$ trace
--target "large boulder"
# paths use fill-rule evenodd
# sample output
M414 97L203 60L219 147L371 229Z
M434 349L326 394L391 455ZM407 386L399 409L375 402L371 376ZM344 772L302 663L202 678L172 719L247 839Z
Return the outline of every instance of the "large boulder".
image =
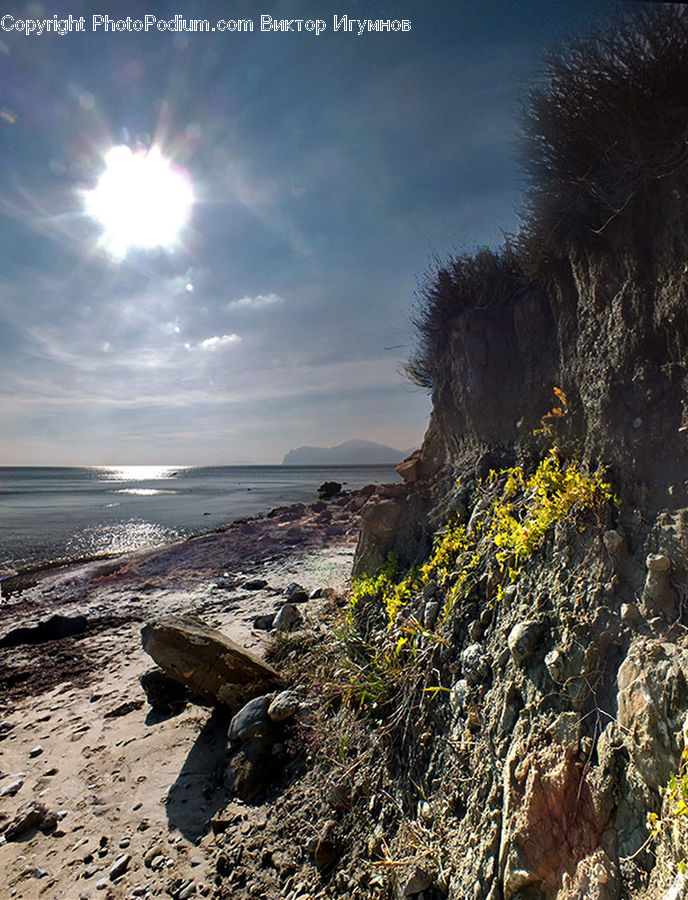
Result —
M168 675L210 703L224 705L237 712L248 700L267 692L279 684L280 679L276 671L258 657L241 647L221 632L193 616L168 615L159 618L145 625L141 632L143 648Z

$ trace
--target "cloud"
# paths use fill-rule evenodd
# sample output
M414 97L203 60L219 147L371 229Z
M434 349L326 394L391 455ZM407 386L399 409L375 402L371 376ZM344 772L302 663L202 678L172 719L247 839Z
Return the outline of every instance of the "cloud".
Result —
M245 296L237 300L230 301L227 308L257 308L267 306L281 304L285 300L278 294L272 292L264 295L260 294L254 297L249 296Z
M221 335L220 336L216 335L202 341L197 345L201 350L208 351L215 351L221 347L237 343L241 341L241 337L235 333Z

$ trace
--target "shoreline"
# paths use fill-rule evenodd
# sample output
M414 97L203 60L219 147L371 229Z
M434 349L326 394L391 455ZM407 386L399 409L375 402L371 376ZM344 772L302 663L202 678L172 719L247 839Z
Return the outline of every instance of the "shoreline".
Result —
M141 647L140 626L159 613L193 612L252 652L262 655L266 633L254 629L254 618L285 603L284 588L294 580L311 592L316 588L342 591L348 583L360 522L360 510L374 489L354 491L332 501L278 508L263 516L230 524L225 530L118 557L42 572L36 583L3 601L3 634L54 614L85 615L89 624L83 634L3 650L0 678L5 687L0 698L0 827L29 801L41 802L58 816L57 828L47 835L35 827L14 842L0 837L0 867L6 874L7 895L16 898L118 898L167 896L175 883L194 883L198 896L209 896L215 875L215 836L209 822L218 811L230 808L239 818L252 815L251 808L231 800L215 773L225 754L226 726L209 707L189 704L177 715L161 716L150 709L138 677L154 665ZM311 600L298 606L308 627L319 628L321 609L332 599ZM109 874L120 856L129 857L122 875ZM260 590L242 587L259 576L268 583Z

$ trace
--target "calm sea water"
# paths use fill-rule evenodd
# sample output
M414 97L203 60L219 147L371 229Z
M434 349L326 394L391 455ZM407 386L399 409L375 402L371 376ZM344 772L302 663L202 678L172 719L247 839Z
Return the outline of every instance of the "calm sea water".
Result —
M320 467L240 466L226 467L139 467L39 468L0 467L0 566L20 569L46 562L114 554L163 544L186 536L212 531L242 516L265 512L277 506L317 500L317 488L326 479L341 482L350 490L371 483L398 482L393 466Z

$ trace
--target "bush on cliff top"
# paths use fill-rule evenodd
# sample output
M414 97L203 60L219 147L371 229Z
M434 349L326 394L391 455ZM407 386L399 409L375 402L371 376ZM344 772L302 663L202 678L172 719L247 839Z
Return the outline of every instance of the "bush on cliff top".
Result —
M423 387L431 389L442 366L458 316L463 313L476 314L485 317L495 314L514 299L523 286L521 272L513 256L508 252L483 248L472 255L466 254L452 258L445 264L439 264L430 272L417 293L416 313L412 320L419 337L416 351L406 366L406 373L410 380Z
M627 234L622 223L630 223L633 229L650 229L668 201L680 213L685 205L688 159L688 7L670 3L636 9L548 59L542 82L527 95L523 112L523 139L524 161L530 184L522 231L516 242L524 256L534 262L548 256L565 256L568 244L601 247L612 237Z

